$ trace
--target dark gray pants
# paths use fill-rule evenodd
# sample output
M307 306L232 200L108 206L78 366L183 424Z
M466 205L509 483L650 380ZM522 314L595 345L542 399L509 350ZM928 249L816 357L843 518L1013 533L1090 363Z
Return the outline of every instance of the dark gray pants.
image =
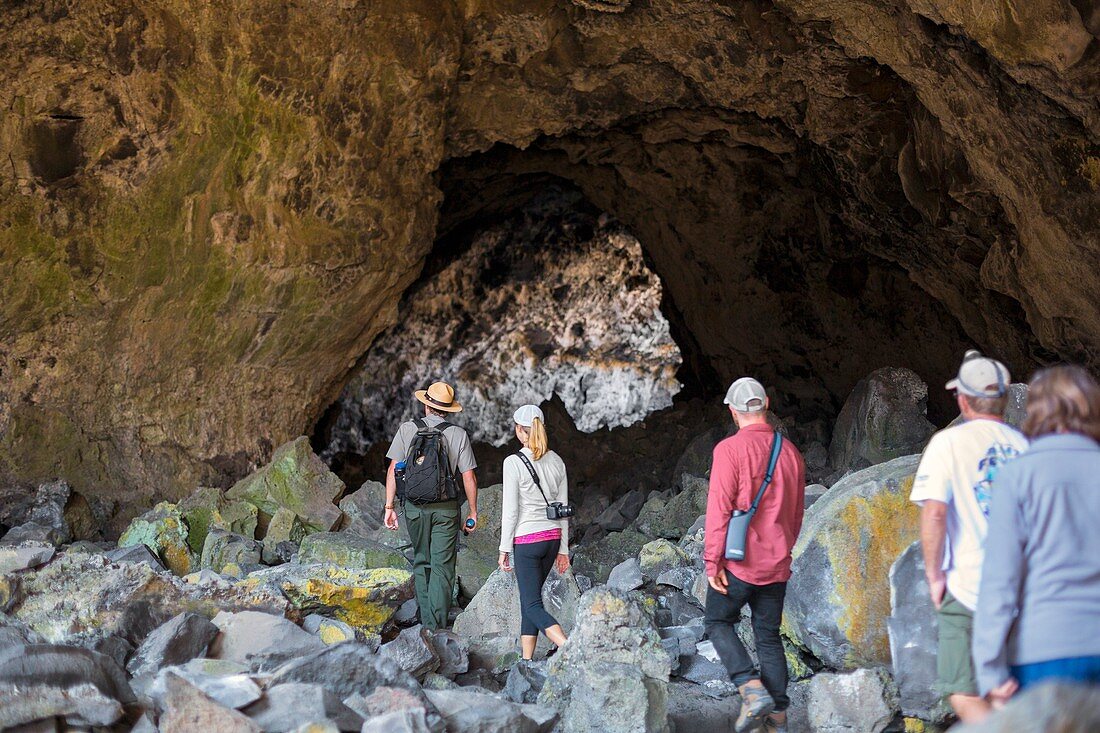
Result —
M786 586L785 582L762 585L753 585L740 580L724 569L728 583L728 595L723 595L708 587L706 602L705 625L707 633L731 679L738 687L758 677L774 700L776 712L786 710L790 703L787 695L788 671L780 631ZM747 603L750 607L757 654L760 664L759 676L754 668L749 654L736 633L742 609Z
M517 544L513 546L512 560L519 588L521 608L521 635L532 636L559 623L544 609L542 597L542 588L553 567L561 541L557 539L527 544Z

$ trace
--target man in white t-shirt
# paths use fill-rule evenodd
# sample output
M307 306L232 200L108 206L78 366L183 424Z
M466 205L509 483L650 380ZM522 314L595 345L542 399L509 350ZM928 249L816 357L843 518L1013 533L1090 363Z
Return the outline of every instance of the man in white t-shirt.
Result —
M978 595L993 480L999 468L1028 447L1025 436L1003 422L1010 376L1006 366L975 351L967 351L957 377L945 386L955 392L963 423L934 434L922 457L910 499L921 506L921 540L926 573L933 602L938 610L939 636L937 667L939 688L963 722L975 722L987 716L990 707L979 695L971 655L972 623Z

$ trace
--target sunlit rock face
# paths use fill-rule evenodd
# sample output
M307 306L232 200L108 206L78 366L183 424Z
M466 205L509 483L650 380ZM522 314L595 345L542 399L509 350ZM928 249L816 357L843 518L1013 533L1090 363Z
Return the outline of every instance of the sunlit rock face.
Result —
M343 393L329 451L363 452L373 443L390 438L400 422L424 411L412 398L412 392L440 379L453 383L464 410L455 420L466 427L474 439L501 445L512 436L512 412L523 403L540 404L556 393L581 431L630 425L653 411L668 407L681 386L674 376L682 358L660 309L662 291L658 277L645 266L640 242L613 219L590 209L578 194L551 187L515 215L476 234L465 251L405 295L397 324L381 336L364 358L358 372Z

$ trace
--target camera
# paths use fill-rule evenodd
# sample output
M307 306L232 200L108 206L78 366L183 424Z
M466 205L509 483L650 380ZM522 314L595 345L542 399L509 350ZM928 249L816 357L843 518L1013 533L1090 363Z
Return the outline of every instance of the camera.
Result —
M552 502L547 505L546 510L546 515L549 520L556 520L568 518L574 516L575 512L575 507L559 502Z

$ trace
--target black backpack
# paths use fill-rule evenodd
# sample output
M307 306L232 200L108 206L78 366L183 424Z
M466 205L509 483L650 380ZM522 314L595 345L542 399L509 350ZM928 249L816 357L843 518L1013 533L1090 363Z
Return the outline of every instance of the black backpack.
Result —
M427 425L424 420L418 418L413 421L417 428L417 433L413 440L407 455L404 468L398 477L398 492L402 500L418 505L457 499L458 495L457 481L451 466L443 431L453 426L446 421L434 427Z

